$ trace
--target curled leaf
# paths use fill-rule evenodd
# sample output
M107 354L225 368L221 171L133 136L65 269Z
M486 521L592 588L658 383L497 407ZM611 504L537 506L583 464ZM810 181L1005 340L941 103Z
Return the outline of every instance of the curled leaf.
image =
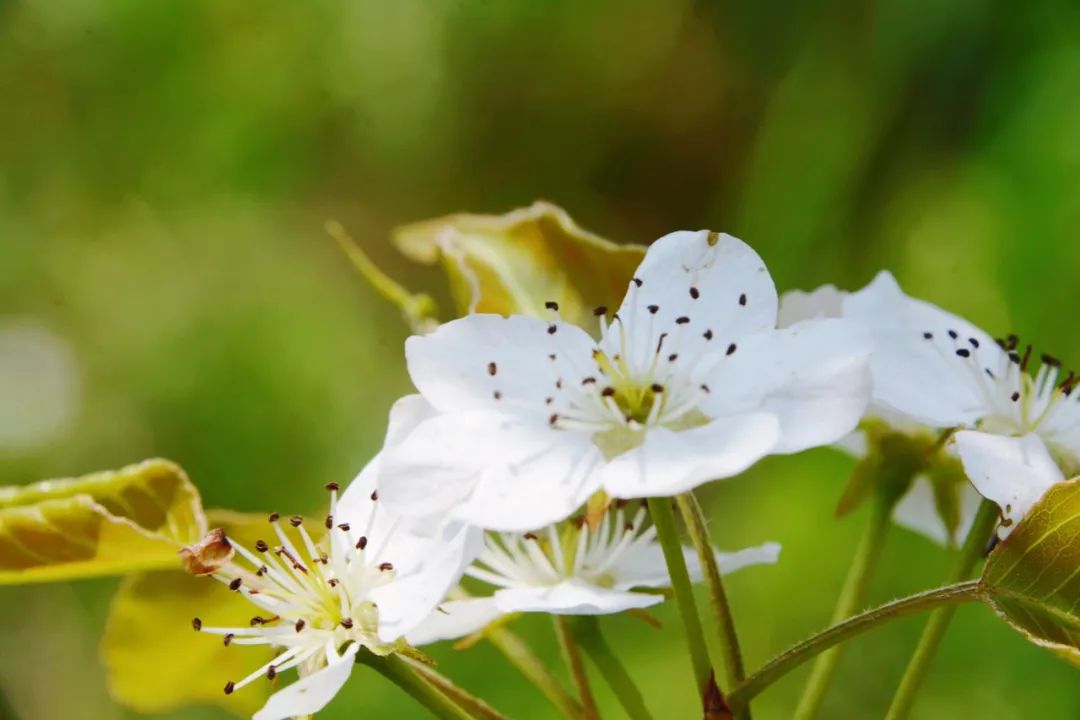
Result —
M617 245L579 227L563 209L543 201L501 216L458 214L407 225L394 231L395 244L411 259L431 265L441 262L447 274L459 316L472 312L546 316L545 303L556 302L563 318L578 325L590 320L594 307L618 307L645 249L642 245Z
M199 494L182 470L170 461L155 459L114 471L97 473L77 478L45 481L26 486L0 487L0 584L51 581L122 573L151 568L176 567L178 547L195 542L207 531Z
M1001 617L1033 643L1049 649L1080 668L1080 478L1054 485L1035 505L1013 531L988 558L982 578L984 598Z

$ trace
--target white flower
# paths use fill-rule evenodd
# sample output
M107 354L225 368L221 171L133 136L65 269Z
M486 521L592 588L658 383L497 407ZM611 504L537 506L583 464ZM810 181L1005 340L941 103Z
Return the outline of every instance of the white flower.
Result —
M983 432L1005 436L1037 435L1067 470L1080 469L1080 405L1072 392L1078 380L1071 372L1062 379L1058 360L1046 354L1034 360L1031 345L1022 349L1016 336L996 340L970 323L927 302L906 296L890 273L883 271L866 287L849 295L827 285L811 293L787 293L782 303L781 316L790 319L840 316L863 323L873 336L873 396L866 420L882 423L897 433L924 438L931 447L942 432L958 428L976 428ZM946 537L944 525L936 513L932 489L925 477L919 477L894 511L895 521L940 541ZM979 494L966 486L960 498L962 515L953 540L963 536L974 520ZM859 438L848 438L841 446L858 450ZM944 454L955 455L951 444L941 449ZM1030 372L1035 362L1040 363L1037 373Z
M632 514L620 506L609 509L594 531L587 523L571 521L533 533L488 533L483 551L465 574L494 588L490 596L448 601L406 637L416 645L473 634L502 615L519 612L543 612L559 615L598 615L648 607L663 601L664 595L639 590L670 587L669 575L654 527L646 523L647 509L641 504ZM727 574L746 566L776 562L781 547L774 542L732 553L716 553L721 572ZM693 548L683 548L692 580L701 581L701 568Z
M276 512L269 519L272 537L257 542L253 550L228 542L220 532L207 537L219 557L206 553L206 541L196 552L212 558L203 571L243 595L262 612L245 627L207 627L195 619L195 630L223 636L226 645L270 645L281 650L271 662L238 681L230 681L224 690L228 694L261 677L272 678L295 667L301 679L272 695L254 720L275 720L308 715L322 709L347 681L361 646L377 654L388 654L400 648L400 639L430 613L460 579L463 569L479 550L480 532L446 522L422 529L386 510L375 490L376 457L337 501L337 484L330 484L331 509L326 521L326 537L317 544L299 517L293 517L284 528Z
M997 530L1003 540L1053 485L1066 478L1040 438L1034 435L1027 435L1017 438L1000 436L974 431L957 432L955 441L968 476L980 494L999 505L1003 518Z
M380 492L399 512L417 515L445 512L466 523L497 530L524 531L564 519L600 488L619 498L675 495L711 479L734 476L768 453L789 453L832 442L849 432L860 419L869 395L868 339L861 327L842 320L813 320L777 331L777 294L765 266L753 250L731 236L702 231L670 233L650 247L616 314L599 307L600 340L559 319L553 302L551 322L524 316L473 315L445 324L428 336L410 338L405 346L410 374L421 395L437 412L386 453L379 481Z

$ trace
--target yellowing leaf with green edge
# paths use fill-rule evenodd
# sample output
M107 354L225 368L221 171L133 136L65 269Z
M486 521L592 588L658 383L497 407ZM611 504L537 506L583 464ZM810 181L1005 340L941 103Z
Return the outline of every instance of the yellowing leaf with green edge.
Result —
M459 214L403 226L394 232L394 241L406 256L425 264L443 263L459 315L471 312L546 316L545 302L557 301L563 319L584 326L597 306L617 308L646 249L640 245L617 245L579 227L563 209L546 202L537 202L530 206L500 216Z
M156 458L115 471L102 472L72 479L50 480L30 485L0 487L0 584L54 581L114 574L175 565L177 548L197 540L207 531L199 494L182 470L170 462Z
M263 705L276 684L268 680L256 681L227 696L223 691L226 682L239 680L271 660L274 652L266 646L224 646L221 637L195 632L191 622L197 617L208 626L246 626L258 611L254 605L212 578L191 576L183 572L173 550L175 569L136 574L125 579L114 597L101 646L110 692L115 700L141 713L163 713L194 704L214 704L248 717ZM212 510L208 514L211 525L224 528L231 540L249 547L269 530L265 516Z
M1080 669L1080 478L1053 486L988 558L981 581L985 599L1008 623L1035 644L1048 648Z

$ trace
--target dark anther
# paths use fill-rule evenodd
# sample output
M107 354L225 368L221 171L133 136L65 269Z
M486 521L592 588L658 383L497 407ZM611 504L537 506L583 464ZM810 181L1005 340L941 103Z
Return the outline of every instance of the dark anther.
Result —
M690 322L690 318L686 316L681 316L677 318L675 322L680 325L689 323Z
M1006 350L1013 350L1017 347L1019 343L1019 337L1015 334L1009 334L1006 338Z
M268 569L266 565L262 565L256 572L257 577L261 577L268 573Z
M1008 354L1011 361L1016 364L1020 364L1021 358L1019 354L1013 351Z
M726 353L726 355L730 356L731 355L736 351L737 347L738 346L734 343L733 343L728 346Z
M545 400L545 404L550 404L553 402L554 398L552 397L546 397Z
M923 333L923 338L927 340L929 340L933 339L933 333L928 331Z
M260 539L256 541L255 546L256 550L260 552L267 552L269 548L268 544L263 540Z
M981 346L977 338L972 337L968 339L969 344L974 348L977 349Z
M327 514L325 521L325 527L330 530L333 526L333 515Z
M226 647L230 645L234 637L234 633L228 633L223 636L223 643Z
M553 301L546 301L545 304L545 308L549 310L555 311L559 311L559 306L557 302Z
M581 383L583 385L596 384L596 378L591 376L590 376L583 379Z
M557 331L557 325L553 324L551 324L547 329L547 333L552 335L556 333Z
M538 536L534 533L530 532L526 532L523 536L525 540L537 540Z
M557 423L558 419L558 414L552 414L549 419L549 424L553 426Z
M1043 364L1048 366L1057 368L1061 366L1061 362L1056 358L1048 354L1041 354L1041 360Z
M654 304L652 305L647 306L647 310L652 314L656 314L659 310L659 306Z
M742 306L746 306L747 304L747 295L744 293L740 295L739 300L739 305Z
M548 356L548 357L551 361L555 361L557 356L556 355L555 353L550 353Z
M224 690L224 694L228 695L232 694L235 688L234 682L230 681L226 683Z
M502 393L497 390L493 392L493 398L496 400L500 400L502 397Z
M1026 371L1029 363L1032 352L1032 345L1028 344L1026 348L1024 355L1021 362L1021 368Z
M971 354L969 350L965 348L960 348L955 351L957 356L964 358L968 358Z
M297 620L294 627L296 633L298 633L302 631L306 625L306 621L302 618Z
M380 571L389 571L393 569L392 563L388 562L384 562L379 565Z
M324 486L327 491L337 491L340 489L340 485L336 482L329 482Z
M274 680L277 673L276 669L274 665L270 665L267 670L267 678L270 680Z
M555 385L556 389L557 389L561 390L563 386L563 383L561 378L556 380Z
M624 526L624 532L629 533L634 531L634 526L632 522L626 522Z
M667 358L669 362L674 362L678 359L678 354L676 353L672 353Z
M653 383L650 388L652 392L658 394L664 392L664 386L658 383Z
M708 385L707 384L703 384L699 386L701 390L706 393L710 393L711 391Z
M368 541L366 536L361 536L358 540L355 547L359 550L363 550L366 548Z
M1011 395L1011 399L1014 403L1018 401L1020 397L1020 393L1019 392L1015 392Z
M697 287L691 286L689 290L690 297L693 299L697 299L701 296Z
M487 365L487 370L488 374L492 376L496 375L497 371L497 366L495 362L489 362Z
M636 286L640 288L643 284L642 280L636 277L635 276L632 280L632 281Z
M593 312L594 316L600 317L606 315L607 311L607 306L599 306L594 308Z
M712 339L713 335L713 333L711 329L707 329L703 334L704 339L708 341Z
M196 617L192 619L192 628L196 631L201 631L202 627L202 622L200 618Z
M241 578L236 578L229 583L229 589L235 591L240 588L242 583Z
M277 522L280 517L279 513L275 512L271 513L268 517L268 521L271 523Z
M612 386L607 386L601 392L602 397L610 397L614 396L616 391Z
M298 527L303 523L303 519L300 515L296 515L290 518L289 523L294 527Z
M341 626L347 629L351 629L354 624L352 618L343 618L340 622Z
M370 496L370 501L374 502L378 500L378 494L377 490L373 490Z
M342 523L337 526L339 530L346 532L350 531L351 527L349 523L345 522L347 523Z
M958 334L955 330L949 329L947 333L951 339L955 339L954 340L958 338Z
M988 377L989 377L994 380L996 380L996 376L994 372L989 368L985 368L984 370Z

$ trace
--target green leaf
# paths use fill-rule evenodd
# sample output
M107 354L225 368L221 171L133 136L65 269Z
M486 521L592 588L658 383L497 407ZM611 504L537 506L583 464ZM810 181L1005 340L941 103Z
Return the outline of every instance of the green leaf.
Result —
M178 547L197 541L207 530L198 492L180 468L169 461L154 459L116 471L97 473L74 479L50 480L26 486L0 487L0 584L53 581L106 575L176 565Z
M1080 478L1054 485L989 557L982 578L984 598L1000 616L1033 643L1048 648L1080 669Z
M188 705L212 703L247 717L262 706L275 686L269 681L256 681L227 696L223 691L226 682L239 680L272 659L274 652L267 646L224 645L220 637L194 632L191 621L197 616L208 626L245 626L258 611L254 605L212 578L191 576L181 571L174 552L175 571L159 571L136 574L124 579L113 601L100 649L108 673L109 691L115 700L141 713L165 713ZM229 538L250 548L267 528L266 516L213 510L208 513L211 525L224 528Z
M564 210L544 201L532 205L500 216L459 214L408 225L394 231L395 244L411 259L431 265L442 262L460 316L470 312L547 316L544 302L557 301L563 319L582 326L591 319L592 310L599 306L617 308L644 253L644 246L615 244L578 227Z

